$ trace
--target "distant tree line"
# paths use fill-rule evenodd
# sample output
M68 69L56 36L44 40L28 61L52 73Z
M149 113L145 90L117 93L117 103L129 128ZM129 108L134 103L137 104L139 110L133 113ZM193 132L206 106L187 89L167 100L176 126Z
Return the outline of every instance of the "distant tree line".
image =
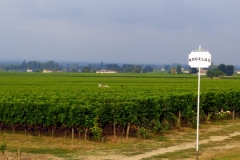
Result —
M198 73L198 69L196 68L191 68L184 66L183 68L182 66L178 64L168 65L161 66L161 68L155 66L147 65L143 65L127 64L119 65L115 63L109 64L105 64L102 62L99 64L82 64L78 63L66 64L60 64L53 61L41 62L36 61L32 61L26 62L25 59L22 63L18 64L0 64L0 68L3 70L8 70L25 71L28 69L30 69L35 72L41 71L45 69L48 70L58 71L73 72L94 73L99 70L110 70L115 71L119 73L143 73L152 72L155 70L163 70L163 72L171 74L180 74L184 73L182 69L188 70L189 68L189 74L194 74ZM234 65L229 65L221 64L217 66L212 65L206 74L209 77L215 77L224 76L222 75L230 76L234 74Z
M234 67L233 65L229 65L221 64L217 66L212 65L211 67L210 65L210 67L206 73L206 76L211 78L216 77L220 77L225 75L228 76L232 76L234 73ZM195 74L198 73L198 68L190 68L190 72L191 74Z
M117 72L134 73L142 73L151 72L153 71L153 67L149 66L143 67L141 65L125 64L121 65L123 66L119 66L119 65L115 63L113 64L109 64L103 65L103 64L96 68L91 65L92 66L87 66L83 67L82 72L96 72L96 70L112 70Z
M212 68L208 70L206 74L207 76L212 78L213 77L220 77L224 75L228 76L232 76L234 73L234 67L233 65L229 65L221 64L216 67L210 67Z
M141 65L125 64L121 66L115 63L111 64L103 64L103 62L100 64L95 64L81 65L77 63L68 64L64 66L65 65L61 65L53 61L42 62L36 61L32 61L26 62L25 59L22 63L18 64L11 64L5 65L7 64L1 64L0 67L3 70L8 70L25 71L29 69L30 69L36 72L39 71L41 71L45 69L48 70L58 71L62 70L68 72L80 72L78 71L85 72L95 72L98 70L111 70L119 72L136 73L148 72L152 72L153 71L153 67L149 66L150 65L143 67Z
M30 69L37 72L38 71L45 70L43 69L52 70L62 70L63 68L63 67L53 61L44 62L32 61L26 62L25 60L20 64L15 64L5 65L1 65L1 69L6 70L11 70L24 71L28 69Z

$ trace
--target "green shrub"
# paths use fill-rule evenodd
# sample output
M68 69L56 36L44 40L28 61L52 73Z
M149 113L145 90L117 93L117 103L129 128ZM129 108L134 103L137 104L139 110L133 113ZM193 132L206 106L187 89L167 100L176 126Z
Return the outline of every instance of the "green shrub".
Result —
M5 150L6 150L7 146L5 142L1 144L0 149L2 153L3 155Z

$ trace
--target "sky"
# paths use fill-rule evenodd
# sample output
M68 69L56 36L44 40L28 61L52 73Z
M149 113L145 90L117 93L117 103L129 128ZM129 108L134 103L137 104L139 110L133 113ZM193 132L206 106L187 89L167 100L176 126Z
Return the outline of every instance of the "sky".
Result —
M203 0L199 1L185 0L177 0L173 1L165 0L60 0L42 0L38 1L26 0L0 0L0 60L16 60L59 61L114 63L167 64L177 63L184 64L188 64L188 56L192 50L198 49L199 45L204 49L210 52L214 64L227 64L240 65L240 54L239 50L240 42L240 0L234 0L229 1L223 0Z

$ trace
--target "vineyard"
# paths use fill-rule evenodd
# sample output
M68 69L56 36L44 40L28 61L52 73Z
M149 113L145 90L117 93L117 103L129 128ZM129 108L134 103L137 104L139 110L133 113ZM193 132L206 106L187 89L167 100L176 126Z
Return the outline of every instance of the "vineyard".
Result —
M146 129L157 134L162 134L167 130L173 128L181 129L182 126L189 127L195 127L196 123L197 91L197 76L193 75L184 75L176 76L172 75L150 74L94 74L72 73L53 73L49 74L37 73L1 73L0 74L0 133L5 129L10 129L14 132L18 130L37 133L51 133L52 137L57 131L65 136L71 130L73 138L76 133L79 137L88 138L99 139L103 136L111 135L115 137L120 135L127 136L145 136ZM202 124L209 121L238 117L240 112L240 78L215 79L201 78L201 85L200 120ZM109 87L99 87L99 83L103 86Z

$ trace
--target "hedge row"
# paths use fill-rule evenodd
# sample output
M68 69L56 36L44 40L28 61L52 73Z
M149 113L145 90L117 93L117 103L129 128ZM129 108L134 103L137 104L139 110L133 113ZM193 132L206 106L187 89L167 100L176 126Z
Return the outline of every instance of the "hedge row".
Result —
M105 101L96 101L90 104L86 104L82 105L72 100L67 103L60 103L48 101L42 102L36 102L32 99L27 99L23 100L19 99L3 100L0 101L0 123L1 127L12 127L39 128L44 127L49 129L58 127L67 128L78 128L80 131L98 126L100 129L104 129L108 126L127 128L128 126L133 125L152 130L157 133L163 132L165 130L169 127L178 127L183 125L188 126L194 126L196 122L197 98L197 94L187 93L179 93L177 94L172 94L158 97L154 96L148 97L134 97L130 98L124 102L121 98L111 97L106 98ZM224 92L218 91L220 92L209 92L201 93L200 110L200 116L201 122L213 119L216 114L222 111L233 111L237 114L240 110L240 91L230 91Z

